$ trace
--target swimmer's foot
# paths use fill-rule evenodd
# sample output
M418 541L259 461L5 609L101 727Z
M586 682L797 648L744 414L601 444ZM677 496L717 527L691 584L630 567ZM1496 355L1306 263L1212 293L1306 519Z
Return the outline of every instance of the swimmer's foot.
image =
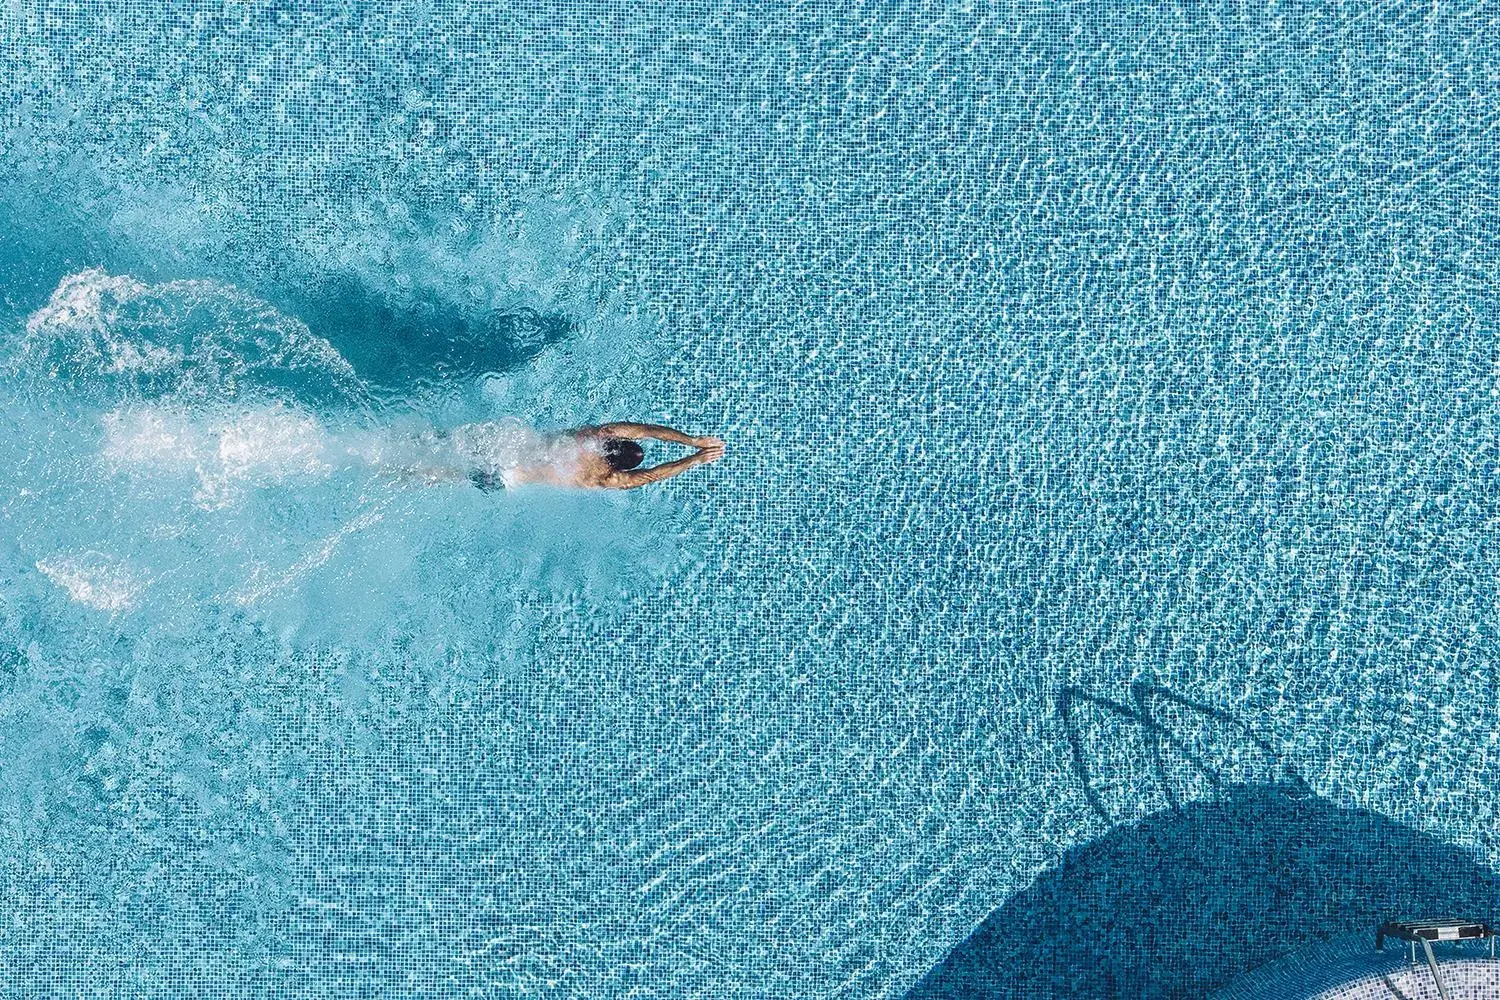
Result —
M505 489L505 483L501 476L479 470L474 470L469 473L468 478L471 483L483 492L488 492Z

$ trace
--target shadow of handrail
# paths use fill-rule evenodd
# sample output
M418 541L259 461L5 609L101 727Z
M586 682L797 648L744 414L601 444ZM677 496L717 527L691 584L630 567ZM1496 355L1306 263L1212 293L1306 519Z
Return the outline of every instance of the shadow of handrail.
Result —
M1104 804L1095 786L1075 716L1075 706L1080 702L1094 705L1137 725L1143 734L1150 756L1151 768L1170 809L1179 810L1182 804L1167 776L1163 760L1163 743L1174 750L1206 778L1216 791L1225 787L1224 777L1218 769L1193 751L1157 718L1153 702L1168 702L1239 730L1280 774L1279 781L1302 794L1312 794L1304 779L1290 767L1267 741L1256 734L1251 727L1224 709L1175 693L1147 678L1136 678L1130 685L1130 704L1087 692L1075 686L1065 686L1057 693L1056 706L1069 746L1071 767L1092 810L1108 824L1116 821Z

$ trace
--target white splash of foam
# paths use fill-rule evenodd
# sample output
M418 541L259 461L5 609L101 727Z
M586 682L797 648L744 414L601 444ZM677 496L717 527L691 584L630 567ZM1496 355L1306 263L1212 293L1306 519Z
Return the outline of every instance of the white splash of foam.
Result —
M460 469L477 468L509 478L509 474L521 466L551 466L560 481L568 481L576 474L579 458L579 445L569 437L543 434L514 418L461 425L450 431L445 442L446 450Z
M320 422L310 415L291 412L278 407L251 411L211 425L210 432L217 442L217 458L228 474L238 477L256 476L272 481L281 481L295 476L327 474L333 468L328 460L331 443L329 434Z
M104 611L119 612L132 606L146 585L124 563L93 550L80 553L54 555L37 561L36 568L55 584L64 589L73 601Z
M283 405L201 408L170 404L144 404L114 409L104 415L101 457L111 473L177 475L196 478L195 500L206 509L222 508L236 501L246 489L324 478L340 469L359 468L395 476L398 482L434 483L465 479L471 469L480 469L509 480L518 467L552 466L559 481L569 481L578 468L581 447L570 437L544 434L513 418L462 425L445 432L387 427L332 430L308 412Z
M31 314L26 323L27 334L39 338L60 333L79 332L103 333L117 315L119 303L138 297L150 286L129 276L112 276L98 268L91 268L63 278L50 297L48 303Z
M351 396L359 393L358 379L352 367L328 341L312 333L305 324L231 284L205 279L176 280L151 285L128 275L112 275L97 267L63 277L46 304L29 315L13 365L48 376L107 381L155 393L184 391L209 398L231 396L242 381L259 376L281 377L290 372L310 373L329 388Z
M105 430L103 456L116 471L148 467L166 469L180 468L186 470L196 469L213 447L205 429L192 421L184 410L164 407L142 407L105 413L102 422Z
M239 409L206 411L177 406L148 405L114 410L103 416L104 436L102 456L112 471L136 474L155 472L191 474L199 479L194 499L206 508L222 507L234 501L243 489L283 483L298 478L322 478L333 472L342 450L324 425L310 414L280 405Z

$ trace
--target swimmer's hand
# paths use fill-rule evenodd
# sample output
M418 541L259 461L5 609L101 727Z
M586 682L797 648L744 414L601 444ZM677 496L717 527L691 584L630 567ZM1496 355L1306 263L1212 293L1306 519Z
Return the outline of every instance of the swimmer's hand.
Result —
M699 449L697 457L703 462L710 462L718 460L724 455L725 444L722 439L710 436L692 438L691 444Z

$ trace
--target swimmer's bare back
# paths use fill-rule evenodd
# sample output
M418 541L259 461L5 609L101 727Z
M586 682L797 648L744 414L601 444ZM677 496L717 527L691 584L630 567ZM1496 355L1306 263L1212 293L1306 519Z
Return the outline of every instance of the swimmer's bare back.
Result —
M674 477L697 465L715 461L723 456L725 445L721 438L706 436L694 437L665 426L640 423L614 422L595 426L587 426L563 432L557 437L575 441L578 445L576 462L564 469L555 464L523 465L512 470L509 477L513 484L538 483L585 488L632 489ZM692 454L645 469L636 468L643 456L642 448L634 442L642 439L651 439L683 445L696 449Z

